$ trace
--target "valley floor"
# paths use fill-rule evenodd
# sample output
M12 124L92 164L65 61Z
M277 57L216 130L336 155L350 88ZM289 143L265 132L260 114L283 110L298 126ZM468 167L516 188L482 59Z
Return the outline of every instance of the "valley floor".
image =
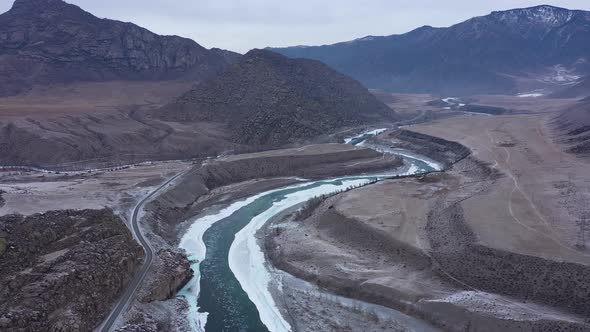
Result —
M587 209L590 175L587 171L587 161L562 152L560 147L553 142L549 125L553 113L530 112L526 114L502 116L464 115L413 126L409 130L461 143L472 151L472 155L456 163L448 171L419 178L386 181L341 194L325 200L308 219L298 220L294 215L272 225L279 230L267 234L267 249L277 267L338 294L394 308L424 319L447 330L494 331L500 330L527 331L552 329L585 331L589 329L587 301L590 273L590 252L578 222ZM385 131L378 139L394 146L400 144L395 135Z
M292 215L272 222L263 238L269 257L278 268L284 294L283 310L298 329L373 330L402 330L422 325L416 318L447 330L495 331L499 329L525 331L544 329L589 330L587 300L590 287L590 236L579 223L590 201L590 175L587 171L588 161L562 152L550 122L567 101L480 96L478 102L520 111L501 115L476 115L433 107L414 113L430 96L397 96L396 103L407 106L408 118L432 121L408 127L406 132L429 135L433 143L406 142L413 137L386 130L375 140L385 146L412 149L446 165L456 162L448 171L421 177L385 181L328 198L315 209L310 217L298 220ZM173 296L190 275L187 270L188 260L173 248L194 216L253 194L292 183L296 177L320 178L400 166L398 162L366 149L343 145L326 144L298 148L220 157L203 163L165 162L71 175L10 170L0 172L0 215L16 213L27 215L58 209L100 209L106 206L127 219L138 201L173 175L192 169L188 175L148 205L144 222L151 241L158 249L151 275L138 293L134 307L118 322L130 328L144 327L182 330L186 325L186 303ZM462 144L462 148L445 146L438 138Z
M21 170L8 170L0 172L0 189L4 203L0 208L0 215L12 214L16 213L26 215L60 209L101 209L105 207L109 207L122 216L126 217L141 198L169 178L191 167L191 162L159 162L152 165L133 166L123 169L104 170L70 175Z
M562 259L574 262L590 262L590 253L575 249L576 244L584 248L578 223L590 202L590 175L587 171L589 165L588 161L563 152L552 140L552 134L548 126L553 114L534 114L527 115L487 117L483 120L475 115L444 120L412 127L414 131L458 142L470 148L475 158L488 164L503 175L488 193L470 198L462 203L470 226L478 235L481 242L494 247L528 255L540 255L547 258Z

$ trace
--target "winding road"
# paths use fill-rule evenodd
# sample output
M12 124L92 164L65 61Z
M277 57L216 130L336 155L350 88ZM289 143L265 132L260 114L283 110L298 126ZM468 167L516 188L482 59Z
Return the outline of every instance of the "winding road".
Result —
M139 202L134 209L131 221L131 229L134 236L139 242L144 249L145 253L145 259L143 265L140 270L129 284L125 292L111 312L100 327L97 328L97 331L105 332L109 332L117 319L126 308L135 293L145 278L152 264L153 258L153 250L148 242L144 237L138 223L138 217L139 213L147 201L153 197L157 193L167 186L172 182L185 173L186 172L182 172L169 179L156 189L152 191Z

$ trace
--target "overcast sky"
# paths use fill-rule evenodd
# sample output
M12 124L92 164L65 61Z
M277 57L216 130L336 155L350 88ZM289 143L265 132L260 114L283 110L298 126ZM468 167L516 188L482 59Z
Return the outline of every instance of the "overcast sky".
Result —
M369 35L387 35L406 32L423 25L448 26L462 21L471 17L485 15L492 11L546 4L569 8L590 10L590 0L546 0L542 2L531 0L329 0L166 0L67 0L98 16L132 22L161 34L178 35L191 38L207 48L218 47L243 53L253 48L262 48L268 46L317 45L350 40ZM0 13L8 10L14 0L0 0Z

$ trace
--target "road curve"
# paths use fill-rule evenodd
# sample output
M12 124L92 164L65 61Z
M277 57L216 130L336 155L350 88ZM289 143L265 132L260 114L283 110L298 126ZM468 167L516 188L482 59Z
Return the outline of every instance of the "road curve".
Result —
M110 314L96 331L109 332L117 319L125 309L139 286L143 281L148 272L153 260L153 250L147 240L143 236L138 223L138 215L144 204L156 194L173 181L185 173L186 172L182 172L175 175L160 186L151 192L137 204L133 212L131 222L131 229L133 234L145 251L145 260L140 270L129 284L123 295L112 310Z

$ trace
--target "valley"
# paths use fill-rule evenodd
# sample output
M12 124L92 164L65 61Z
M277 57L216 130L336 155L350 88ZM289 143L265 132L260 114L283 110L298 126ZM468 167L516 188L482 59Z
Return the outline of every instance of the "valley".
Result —
M233 313L249 308L233 322L242 327L260 314L263 326L272 326L284 316L284 325L270 330L290 330L294 326L304 329L354 326L358 329L388 330L421 324L407 317L419 317L433 329L485 324L492 330L500 326L511 331L554 327L585 330L584 310L573 296L566 305L548 286L528 283L536 265L546 266L545 271L559 269L566 273L586 274L590 262L580 243L580 227L574 222L583 212L587 182L576 169L585 167L585 160L568 153L555 137L559 132L554 120L566 106L578 104L577 100L503 97L479 97L476 103L520 111L516 114L491 115L462 112L429 106L433 120L394 130L370 130L340 138L358 146L329 144L228 156L193 162L165 162L87 174L41 174L31 171L12 171L3 175L4 211L32 213L50 211L51 199L68 202L52 194L67 182L73 207L119 206L119 214L130 210L144 196L174 174L186 174L146 203L139 222L155 253L176 252L176 246L187 250L188 258L177 257L167 263L156 255L143 287L139 288L128 313L118 318L130 321L120 329L181 325L198 329L216 323L215 316L223 306L234 305ZM509 279L519 287L505 293L510 287L502 277L513 268L486 270L479 261L493 252L504 260L517 262L524 279ZM158 276L161 264L186 265L191 260L195 275L186 285L173 280L187 280L188 273L164 278ZM180 295L157 304L149 300L156 284ZM385 179L395 175L427 171L437 163L449 170L415 178ZM329 297L331 305L323 310L336 310L332 319L319 321L312 314ZM222 300L221 294L196 296L200 290L223 290L231 283L229 297L215 305L206 298ZM367 147L400 155L407 165L371 152ZM77 191L99 186L104 193L80 199ZM409 107L417 107L426 99L393 96ZM238 242L219 239L230 229L245 236ZM370 175L330 180L304 180L365 172ZM308 207L305 202L316 195L325 197ZM446 224L460 215L461 225ZM172 308L183 308L180 315L170 315ZM137 190L133 183L145 183L145 190ZM332 194L358 184L363 187ZM226 249L213 249L208 246L224 244ZM447 232L455 227L464 227L459 233ZM36 210L26 210L34 200ZM202 312L214 312L204 320ZM245 260L255 264L240 267ZM453 263L458 260L465 262L461 267ZM225 265L225 272L213 272ZM393 298L375 294L396 294ZM377 315L373 324L366 320ZM268 266L262 273L257 266ZM224 282L216 287L210 282ZM508 315L502 308L512 308Z
M589 12L543 5L494 12L443 28L424 26L404 34L365 37L333 45L254 49L241 53L202 46L188 38L157 34L131 23L101 18L63 0L16 0L10 10L0 15L0 271L0 331L202 332L219 331L449 331L453 332L590 331L590 163Z

